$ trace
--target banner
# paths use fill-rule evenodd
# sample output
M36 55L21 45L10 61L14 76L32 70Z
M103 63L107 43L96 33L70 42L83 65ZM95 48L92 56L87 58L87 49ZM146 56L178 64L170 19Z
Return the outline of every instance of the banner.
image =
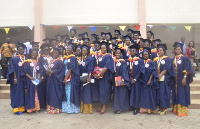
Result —
M154 25L146 25L151 29L153 26Z
M120 29L124 31L126 27L127 26L119 26Z
M170 26L170 27L174 32L176 28L176 26Z
M31 29L29 30L33 30L33 25L32 25L27 26Z
M6 33L7 35L8 33L10 29L11 28L4 28L4 29Z
M97 28L98 27L90 27L90 29L92 30L93 34Z
M140 25L134 25L134 27L138 30L140 30Z
M110 26L106 26L106 30L109 30L110 28Z
M80 29L82 30L87 27L84 26L81 26Z
M185 26L186 29L190 32L190 31L192 27L193 26Z
M53 26L54 31L57 31L59 27L60 26Z
M67 26L69 31L74 27L72 26Z
M163 26L164 29L168 28L166 27L168 26Z

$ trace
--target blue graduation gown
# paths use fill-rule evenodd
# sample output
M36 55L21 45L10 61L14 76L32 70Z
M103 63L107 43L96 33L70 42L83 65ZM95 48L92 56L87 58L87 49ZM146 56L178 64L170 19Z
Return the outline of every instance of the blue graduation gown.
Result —
M76 107L80 107L80 70L77 59L74 55L73 57L70 57L67 62L67 67L69 71L70 68L72 72L71 75L71 81L70 79L71 85L71 90L70 99L71 103L73 103Z
M113 109L115 110L124 111L128 111L129 109L130 104L129 95L129 90L131 85L130 80L130 75L128 70L126 61L124 60L122 61L118 62L120 63L115 63L116 67L116 77L119 76L121 76L124 80L125 86L116 86L115 84L114 91L114 100Z
M172 87L172 103L173 105L178 104L188 107L189 104L190 106L190 84L193 80L194 71L193 70L192 65L189 58L187 56L184 56L180 57L179 61L177 61L178 66L177 77L178 77L177 80L174 80L174 83ZM187 75L186 82L186 86L182 86L182 81L184 77L183 71L186 70L188 74ZM176 89L175 91L176 85L176 81L177 83L177 97L176 94ZM171 60L174 61L174 59Z
M100 100L100 104L110 104L111 95L112 83L113 81L114 83L114 62L111 55L109 54L107 54L99 58L99 62L98 65L100 68L104 68L104 67L108 69L104 74L103 78L100 78L99 81L99 86L98 84L99 88Z
M26 74L28 74L32 77L33 77L34 65L31 63L33 62L27 61L24 62L23 70L21 71L21 75L23 78L24 84L24 88L27 89L27 93L25 97L25 109L30 109L35 108L35 91L36 85L33 84L31 80L27 77L26 78ZM38 63L37 62L36 70L38 69L39 71L38 67ZM37 90L38 92L38 89Z
M86 84L88 85L83 86L84 83L81 82L81 100L82 100L84 104L92 104L92 88L94 84L92 83ZM87 73L89 75L93 70L94 72L94 66L95 62L94 58L91 57L93 56L87 56L85 60L82 62L80 67L81 69L81 76L83 72L84 73Z
M160 70L160 74L163 70L167 70L167 74L166 72L164 81L160 81L158 82L159 86L159 89L155 92L157 92L157 105L158 105L164 108L170 108L170 104L171 90L171 86L172 80L175 76L174 70L173 67L173 63L172 65L171 60L168 56L167 58L165 58L161 61ZM157 68L157 61L154 61L154 62L156 65Z
M150 61L145 64L145 84L142 85L141 89L141 93L140 108L149 109L157 110L155 109L157 109L156 96L156 89L158 89L158 80L159 78L157 68L154 62L152 61ZM152 73L153 76L151 82L151 84L149 85L147 85L148 82Z
M65 74L65 70L64 63L63 64L62 60L57 60L53 62L50 66L50 67L53 72L54 73L50 76L47 76L47 86L46 97L47 97L46 99L47 105L53 106L55 108L62 109L62 105L63 91L64 90L63 87L63 82Z
M145 72L145 70L144 61L141 59L136 59L138 60L134 61L133 68L134 75L132 76L131 74L131 78L135 79L138 74L141 73L141 77L139 78L138 79L135 84L131 84L130 102L130 106L134 107L135 108L139 108L140 97L141 87L144 83L145 84L144 76ZM130 61L126 60L128 61L127 65L128 63L128 68L130 72Z
M24 84L22 79L20 75L21 75L22 67L22 62L20 58L20 57L17 56L10 59L12 60L9 61L8 74L7 83L10 84L10 90L11 100L11 104L12 108L18 108L24 106L25 106L25 97ZM17 82L17 84L14 84L14 72L16 72Z

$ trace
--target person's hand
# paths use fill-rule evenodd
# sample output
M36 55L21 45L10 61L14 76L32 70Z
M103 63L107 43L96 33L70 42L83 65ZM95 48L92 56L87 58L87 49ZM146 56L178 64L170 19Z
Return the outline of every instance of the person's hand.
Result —
M43 76L40 80L41 83L44 79Z
M27 93L27 89L25 89L25 96Z
M30 76L30 80L35 80L35 78L31 77Z
M186 78L184 77L182 81L182 86L186 86Z
M69 79L65 78L64 81L65 84L68 84L70 82L66 80L68 80Z
M133 79L132 78L132 83L135 84L137 82Z
M149 86L151 85L151 81L150 79L147 83L148 87Z
M121 80L120 86L124 86L125 85L123 80L122 82Z
M14 79L14 83L16 86L17 82L17 79Z

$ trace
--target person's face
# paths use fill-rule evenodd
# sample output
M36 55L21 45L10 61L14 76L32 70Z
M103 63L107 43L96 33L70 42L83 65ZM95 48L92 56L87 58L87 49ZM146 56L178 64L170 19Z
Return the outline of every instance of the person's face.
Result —
M194 43L192 42L190 42L190 47L193 47L194 45Z
M185 42L185 37L183 37L185 36L181 37L181 41L184 42Z
M114 44L115 44L115 40L116 41L114 38L112 41L111 39L111 43Z
M24 48L23 47L19 47L18 49L18 53L21 55L25 54L24 53Z
M75 31L71 31L70 34L73 38L75 35Z
M36 59L37 57L37 51L33 51L31 54L31 59Z
M181 48L179 47L177 47L177 49L176 47L174 51L176 55L180 55L182 52Z
M148 43L144 43L143 47L150 47L150 44Z
M144 60L148 60L149 59L149 55L148 52L144 51L146 52L143 52L143 58Z
M151 33L147 33L147 38L151 38L152 37Z
M139 35L138 34L134 34L134 39L138 39L139 37Z
M131 49L129 50L130 52L131 57L133 57L137 55L137 50L135 49Z
M11 39L10 38L6 38L6 42L9 43L10 43Z
M59 51L53 51L53 59L57 59L59 56Z
M115 53L115 55L116 59L120 59L121 55L121 51L120 50L116 50Z
M73 50L74 49L70 46L67 47L67 52L69 55L72 54Z
M56 47L56 41L52 41L51 43L52 47Z
M80 58L81 54L81 50L82 49L78 48L76 50L77 57L78 55Z
M140 41L140 48L143 48L144 46L144 42Z
M104 33L102 36L102 40L105 40L106 37Z
M128 31L127 35L132 36L132 32Z
M39 50L39 45L33 45L32 48L38 50Z
M44 47L43 50L43 54L48 55L49 55L49 47Z
M85 48L83 48L82 51L82 56L84 57L88 54L88 50Z
M106 35L106 39L107 41L110 40L110 36L108 35Z
M61 56L62 55L64 54L64 51L61 47L59 52Z
M84 44L89 46L89 42L88 41L84 41Z
M93 37L91 38L93 43L94 42L96 41L96 38Z
M57 41L60 42L61 42L61 37L59 37L61 36L57 37Z
M165 56L163 55L165 54L163 48L159 48L158 51L158 53L159 57Z
M121 36L117 33L115 33L115 37L119 38L117 37Z
M94 46L96 51L99 51L100 49L100 45L96 43Z
M102 45L101 48L101 53L103 54L107 53L107 49L106 45Z
M126 45L130 45L131 42L130 39L125 39L125 41Z
M160 42L155 42L154 45L155 48L157 48L157 46L159 43Z

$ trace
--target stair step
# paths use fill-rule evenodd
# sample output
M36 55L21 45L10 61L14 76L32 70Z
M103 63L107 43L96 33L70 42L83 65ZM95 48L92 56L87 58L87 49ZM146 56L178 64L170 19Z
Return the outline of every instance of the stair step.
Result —
M191 104L193 105L189 105L188 109L200 109L200 104Z
M10 99L10 90L0 90L0 99Z
M7 80L8 79L1 79L1 84L6 84Z
M200 99L200 94L191 94L190 97L192 99Z

